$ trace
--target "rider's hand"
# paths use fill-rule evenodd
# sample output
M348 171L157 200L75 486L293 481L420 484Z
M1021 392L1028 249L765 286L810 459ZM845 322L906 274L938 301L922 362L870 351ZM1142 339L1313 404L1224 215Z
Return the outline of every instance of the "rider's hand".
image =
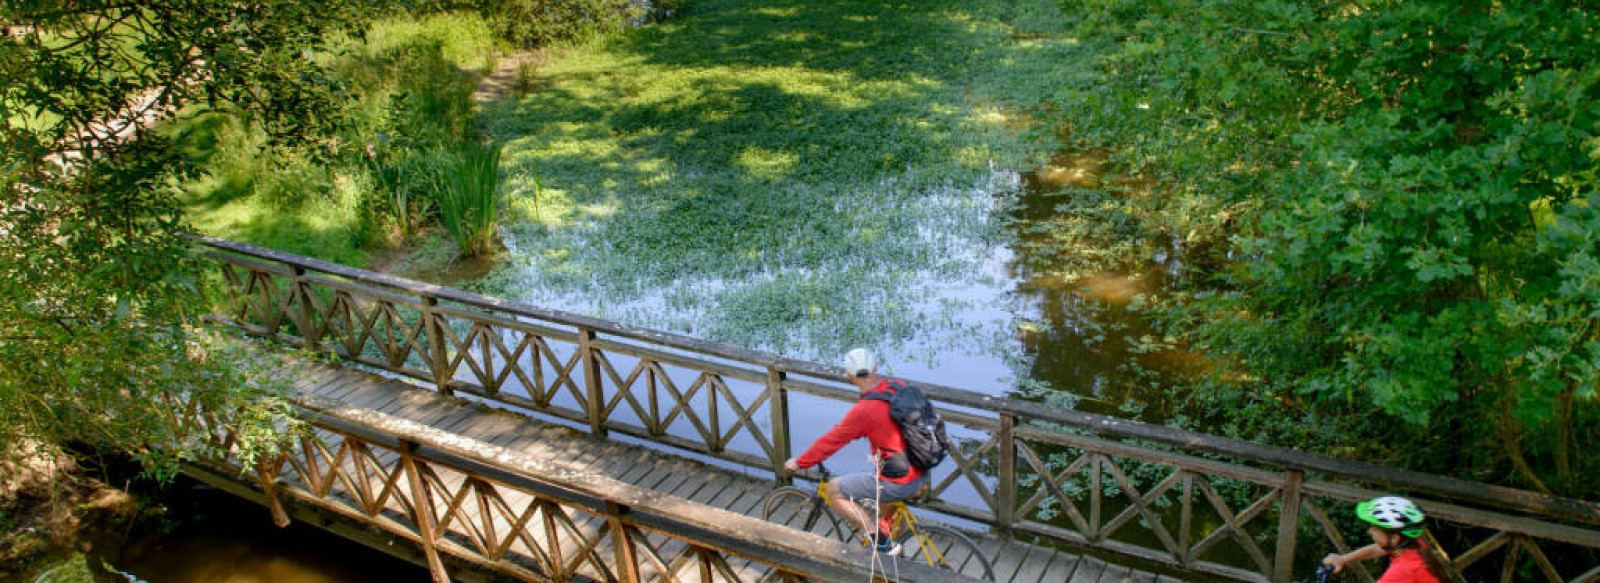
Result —
M1346 564L1346 559L1343 555L1335 553L1327 555L1322 561L1322 564L1334 566L1334 573L1341 572Z
M790 458L784 463L784 467L788 472L792 473L796 473L800 471L800 468L797 463L797 458Z

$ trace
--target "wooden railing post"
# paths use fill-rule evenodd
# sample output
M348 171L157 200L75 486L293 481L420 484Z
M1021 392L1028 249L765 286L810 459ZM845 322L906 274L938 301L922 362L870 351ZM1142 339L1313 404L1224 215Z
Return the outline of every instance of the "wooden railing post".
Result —
M637 583L641 581L640 566L632 538L627 525L621 519L621 515L628 511L627 507L612 501L606 501L606 508L607 521L611 527L615 567L619 575L619 579L624 583Z
M596 337L595 330L581 327L578 333L580 365L583 369L586 394L588 419L593 435L604 437L607 433L604 423L604 404L601 374L598 357L593 343Z
M784 485L792 485L793 478L783 466L792 455L790 429L788 417L788 393L782 384L786 377L786 373L770 365L767 370L767 390L769 398L769 409L771 416L772 448L771 460L773 472L779 482Z
M277 468L282 462L282 457L270 464L264 461L258 462L257 471L266 501L275 526L282 528L289 526L291 521L282 503L276 483L277 477Z
M436 534L437 527L431 498L427 491L424 481L414 457L414 452L417 444L402 440L400 451L404 470L408 477L412 498L413 516L428 563L429 571L435 583L449 583L450 579L444 567L436 545L438 538Z
M1292 467L1286 473L1282 490L1280 522L1275 561L1275 569L1272 580L1276 583L1289 583L1293 577L1293 565L1297 541L1299 513L1301 502L1301 486L1304 480L1304 471Z
M302 348L314 351L316 350L320 339L320 335L314 323L315 313L310 284L303 281L306 271L305 267L295 266L291 269L293 274L292 282L294 289L292 293L297 295L298 305L298 316L297 327L303 342Z
M1102 537L1101 529L1102 525L1101 519L1102 507L1102 486L1103 456L1097 453L1093 453L1091 461L1090 504L1089 531L1083 534L1092 541L1100 541Z
M1010 536L1015 521L1015 516L1017 489L1016 460L1017 450L1014 435L1016 416L1012 414L1001 414L997 439L999 450L997 496L995 513L996 517L996 526L1001 533Z
M423 303L421 314L429 342L430 366L437 389L443 395L453 395L453 390L451 386L452 376L449 370L449 354L445 339L443 318L435 310L438 304L438 299L431 295L424 295L422 299Z

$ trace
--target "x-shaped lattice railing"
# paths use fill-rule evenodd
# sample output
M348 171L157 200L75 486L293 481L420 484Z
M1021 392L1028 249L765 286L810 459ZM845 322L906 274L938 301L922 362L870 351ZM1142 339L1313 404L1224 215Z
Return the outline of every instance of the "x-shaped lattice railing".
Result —
M946 419L974 434L937 474L930 508L1013 532L1039 535L1205 574L1249 581L1290 581L1306 561L1300 530L1321 527L1319 545L1349 548L1319 504L1344 503L1384 493L1343 484L1372 484L1418 497L1433 495L1429 512L1444 521L1491 532L1454 557L1456 566L1481 570L1498 556L1505 582L1521 563L1549 582L1600 582L1600 567L1574 573L1549 556L1552 545L1600 554L1600 504L1423 475L1061 409L920 382L945 407ZM324 346L345 357L434 384L440 392L460 391L587 425L597 436L616 431L771 472L779 482L791 479L781 466L791 454L789 395L802 394L848 403L855 393L840 386L835 369L706 341L601 321L394 278L215 239L205 239L222 265L223 318L248 330L301 345ZM1153 542L1132 544L1113 537L1137 522L1150 532ZM1158 502L1180 489L1183 502L1174 522ZM1156 477L1123 471L1129 462L1168 467ZM1248 484L1265 490L1250 496L1218 490L1222 484ZM1093 473L1087 493L1064 485L1083 472ZM1082 454L1056 462L1044 449L1066 447ZM1191 505L1197 495L1214 520L1196 520ZM945 499L964 487L978 508ZM1111 500L1101 496L1102 478L1123 494ZM1119 513L1102 523L1099 507L1115 502ZM1237 557L1220 559L1224 541L1232 541ZM754 449L736 451L731 445L746 435ZM615 364L626 357L637 360L624 374ZM1450 506L1458 498L1479 509ZM1060 519L1042 518L1059 507ZM1086 514L1074 502L1090 505Z

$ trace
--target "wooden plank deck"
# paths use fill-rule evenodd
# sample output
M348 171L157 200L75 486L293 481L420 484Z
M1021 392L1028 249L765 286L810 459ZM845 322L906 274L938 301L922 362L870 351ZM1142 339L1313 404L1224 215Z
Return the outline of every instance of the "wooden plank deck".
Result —
M443 395L363 371L324 364L295 356L279 355L276 367L283 378L291 378L297 391L380 412L500 446L537 459L553 459L588 467L624 482L758 518L763 512L761 502L775 486L767 477L747 475L643 446L598 438L563 425L539 421L466 399ZM993 561L997 581L1018 583L1053 582L1086 583L1164 583L1178 579L1139 572L1098 559L964 530ZM565 562L581 560L579 544L567 531L591 533L605 526L601 520L589 520L554 526L558 538L566 541L561 550ZM552 525L540 520L529 520L525 527L530 537L549 537ZM473 546L473 535L452 524L445 537L465 546ZM440 476L445 486L455 492L466 478L443 471ZM760 578L759 566L731 565L741 577ZM673 555L683 544L654 538L651 543ZM494 519L495 530L503 538L512 525L509 516ZM679 578L698 580L694 567L677 572ZM507 499L513 507L525 506L529 498ZM530 545L515 541L510 549L527 552ZM597 549L590 556L610 557L610 549ZM397 503L390 500L388 512L400 513Z

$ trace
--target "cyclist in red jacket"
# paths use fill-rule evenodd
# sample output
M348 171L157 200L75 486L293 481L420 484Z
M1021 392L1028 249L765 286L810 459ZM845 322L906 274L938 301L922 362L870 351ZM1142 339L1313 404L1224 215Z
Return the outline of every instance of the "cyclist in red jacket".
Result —
M1357 504L1356 516L1369 525L1368 532L1374 543L1344 554L1329 554L1322 563L1334 566L1335 572L1341 571L1350 563L1385 556L1389 557L1389 565L1377 583L1440 583L1446 579L1444 566L1423 539L1425 515L1415 504L1405 498L1385 496Z
M792 473L821 463L851 441L866 436L878 465L878 472L853 474L834 477L828 486L828 502L835 511L853 524L867 536L878 552L896 556L899 548L886 532L872 526L873 519L857 501L874 499L880 505L911 498L929 483L927 473L911 465L904 452L905 446L899 428L889 415L889 402L882 400L861 398L834 427L820 437L801 456L786 461L785 468ZM846 379L857 387L861 394L890 391L889 380L878 376L876 357L866 349L858 348L847 353L845 359Z

